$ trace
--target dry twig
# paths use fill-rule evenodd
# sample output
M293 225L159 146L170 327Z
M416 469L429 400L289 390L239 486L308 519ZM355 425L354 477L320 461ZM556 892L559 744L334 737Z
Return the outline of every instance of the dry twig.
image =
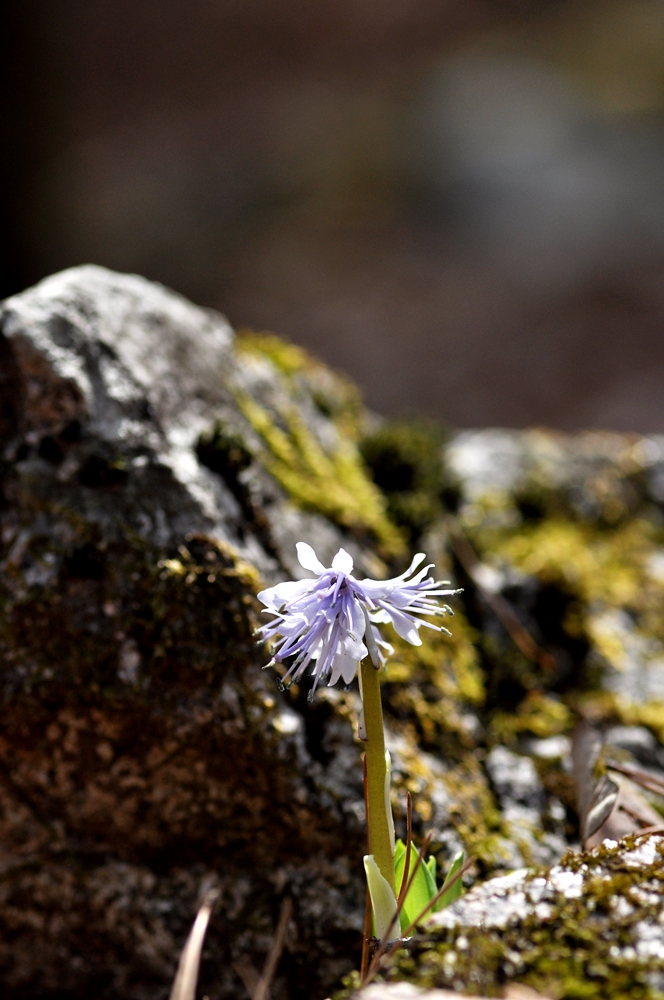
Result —
M288 926L292 912L292 901L290 897L286 897L283 902L273 943L265 963L264 969L253 993L252 1000L268 1000L270 986L283 950Z
M481 565L471 545L455 524L450 521L450 543L453 551L467 575L468 575L511 637L518 649L530 660L536 663L544 670L550 672L555 670L557 665L554 657L538 645L518 617L509 603L501 594L489 591L481 582L479 570Z
M650 773L632 765L620 763L613 760L607 759L606 766L612 770L624 775L647 790L660 795L664 795L664 780Z

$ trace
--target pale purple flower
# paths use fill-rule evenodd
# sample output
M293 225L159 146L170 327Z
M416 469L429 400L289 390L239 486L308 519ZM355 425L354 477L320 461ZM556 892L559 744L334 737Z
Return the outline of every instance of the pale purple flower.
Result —
M359 662L368 655L377 669L394 650L382 637L377 625L391 622L399 635L413 645L422 644L418 631L423 626L450 634L448 630L418 617L452 614L450 607L438 604L438 598L458 594L458 590L443 589L448 581L437 582L428 574L432 564L415 571L425 558L423 553L416 554L408 570L397 577L383 581L368 579L358 580L352 575L353 559L342 547L336 555L330 568L323 567L310 544L299 542L297 546L298 559L303 568L315 574L317 578L279 584L259 593L258 597L274 620L257 630L262 640L274 640L272 665L292 660L281 683L298 682L309 666L314 679L312 694L319 682L327 680L334 685L341 677L347 686L354 679Z

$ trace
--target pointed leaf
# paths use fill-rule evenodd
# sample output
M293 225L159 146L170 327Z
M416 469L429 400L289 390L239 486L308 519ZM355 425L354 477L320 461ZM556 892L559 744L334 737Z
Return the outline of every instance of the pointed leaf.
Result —
M402 930L408 927L422 911L437 892L435 880L426 863L422 863L418 868L410 888L404 900L400 916ZM395 877L396 885L400 889L404 874L406 854L405 849L395 866ZM409 871L409 881L415 871L419 854L414 845L411 844L411 851Z
M434 909L437 911L442 910L456 900L461 895L463 886L461 878L459 878L450 887L446 892L443 892ZM463 866L465 858L465 852L461 851L456 854L448 871L443 885L443 889L452 882L453 879Z
M573 773L576 786L581 839L583 843L597 831L610 816L616 804L620 788L605 772L605 767L601 758L603 743L602 734L585 720L580 720L575 730L572 745Z
M394 861L395 867L395 875L397 869L396 867L398 863L405 854L406 846L404 842L400 838L396 840L395 845Z

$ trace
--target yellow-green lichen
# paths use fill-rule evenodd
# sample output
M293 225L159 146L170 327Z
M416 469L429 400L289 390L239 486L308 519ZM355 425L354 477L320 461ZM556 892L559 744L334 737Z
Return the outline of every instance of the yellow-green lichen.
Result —
M626 606L639 601L642 588L646 584L644 560L652 550L655 539L655 529L649 522L640 520L629 522L611 531L591 525L551 519L533 526L524 526L506 536L483 540L485 547L488 543L494 559L504 559L523 573L566 587L586 603L601 602L611 606Z
M388 518L384 498L367 476L354 443L340 435L332 449L326 449L306 425L296 407L287 407L278 414L285 429L279 427L267 409L246 394L238 393L237 402L242 412L262 440L264 446L257 458L299 506L321 513L348 530L374 537L382 556L393 557L403 555L405 551L404 541L398 529Z
M397 636L390 637L394 647L394 654L388 661L385 678L390 712L396 719L412 724L423 744L428 747L439 749L444 745L450 753L475 746L464 717L470 709L476 709L482 705L485 697L483 677L473 640L475 635L460 611L453 619L452 637L424 628L420 632L423 645L414 647Z
M334 421L344 436L356 441L361 433L365 418L365 412L358 387L341 373L332 370L299 346L271 333L240 330L236 340L236 350L240 356L255 357L269 361L292 390L298 391L298 384L306 388L320 412Z
M570 708L559 699L536 690L529 692L523 700L513 712L507 712L498 708L493 712L490 724L490 736L494 742L508 746L516 744L520 736L526 735L538 738L545 738L571 731L574 725L575 718Z
M466 529L482 562L521 581L532 581L547 597L549 609L557 605L555 622L549 621L547 627L556 631L554 642L579 662L564 684L563 696L570 707L578 708L580 693L594 690L600 716L607 715L606 691L601 690L600 676L609 668L619 673L632 661L635 647L642 661L657 664L664 656L664 620L660 612L664 598L664 581L653 565L653 556L664 547L664 534L660 525L641 516L613 527L552 517L533 523L471 525ZM479 640L486 658L498 671L511 676L526 690L546 689L561 681L557 672L549 674L535 663L523 660L513 644L499 642L499 633L483 634ZM623 710L613 702L610 714L619 715ZM503 722L496 720L502 736L507 731ZM552 642L551 630L544 640Z

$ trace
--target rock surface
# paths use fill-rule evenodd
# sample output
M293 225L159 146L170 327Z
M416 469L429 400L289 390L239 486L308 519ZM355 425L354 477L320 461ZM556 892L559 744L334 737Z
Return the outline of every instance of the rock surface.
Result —
M363 848L361 766L349 725L342 734L318 725L330 708L324 703L304 721L279 694L252 639L257 582L295 573L294 540L306 536L328 559L344 540L360 564L379 561L363 541L346 538L332 520L299 508L248 450L260 451L263 440L242 411L250 400L259 416L270 407L287 415L294 402L277 367L257 354L240 361L226 322L141 279L88 267L65 273L6 303L3 312L3 443L0 647L4 701L0 759L0 913L3 996L165 997L202 886L215 877L223 897L208 943L210 995L234 996L242 988L232 965L238 959L263 962L283 893L297 893L294 936L284 976L299 985L289 996L310 996L352 965L362 921L362 890L357 865ZM335 442L335 426L301 383L297 410L312 432ZM330 392L333 378L322 370L318 393Z
M569 740L579 712L607 729L607 752L616 766L637 766L664 778L664 623L664 444L658 439L504 431L466 432L447 439L436 427L383 423L363 409L353 386L291 345L262 334L236 338L224 319L140 278L88 267L67 271L4 303L0 317L0 692L0 981L7 1000L28 996L50 1000L155 1000L165 998L200 895L213 881L222 889L203 955L199 994L218 1000L244 996L247 965L262 968L285 896L293 899L293 915L272 993L273 1000L323 999L358 962L364 911L364 816L356 692L324 689L310 707L303 689L281 692L251 634L259 619L255 596L260 583L299 575L294 542L306 538L327 561L343 543L361 572L377 576L402 568L410 548L425 549L466 590L456 604L452 639L427 633L419 649L396 639L384 686L397 832L405 833L405 792L413 794L415 838L430 830L440 872L461 846L478 858L467 884L527 866L554 866L579 837ZM613 771L629 797L626 832L661 806L661 798ZM427 987L428 967L416 949L400 973ZM633 925L650 921L651 904L635 897ZM485 986L492 993L510 973L506 964ZM488 885L456 906L478 906ZM440 948L448 948L450 928L440 927ZM526 892L524 874L508 893Z
M634 997L661 994L664 982L664 837L632 837L622 844L606 840L602 846L584 855L567 855L562 862L545 872L521 871L487 881L426 922L426 933L398 955L389 975L410 978L415 966L420 985L498 996L510 979L554 996Z
M487 998L477 996L477 994L467 994L454 991L439 989L423 989L406 982L398 983L378 983L372 984L364 989L361 994L362 1000L468 1000L471 996L476 1000L487 1000ZM550 1000L527 987L513 985L508 987L504 995L507 1000Z

